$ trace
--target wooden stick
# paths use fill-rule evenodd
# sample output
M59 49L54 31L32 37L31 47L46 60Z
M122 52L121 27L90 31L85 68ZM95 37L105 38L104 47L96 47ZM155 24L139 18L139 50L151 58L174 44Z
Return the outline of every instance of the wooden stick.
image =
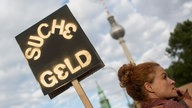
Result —
M85 107L86 108L93 108L93 107L85 93L78 80L76 79L72 81L72 83L75 89L79 96Z

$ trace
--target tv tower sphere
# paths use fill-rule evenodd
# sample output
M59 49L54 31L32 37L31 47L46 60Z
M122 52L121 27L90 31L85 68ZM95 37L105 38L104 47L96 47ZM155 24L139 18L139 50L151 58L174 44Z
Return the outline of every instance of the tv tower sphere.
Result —
M114 16L111 16L111 14L108 18L108 20L111 26L111 30L110 33L113 38L117 40L120 38L124 37L125 32L124 28L115 21Z

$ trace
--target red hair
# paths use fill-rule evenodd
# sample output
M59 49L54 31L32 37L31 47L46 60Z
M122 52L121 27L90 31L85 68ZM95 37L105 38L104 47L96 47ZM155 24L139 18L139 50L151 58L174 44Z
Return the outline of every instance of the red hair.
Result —
M144 83L147 82L153 82L153 79L155 78L151 78L150 75L151 73L155 73L154 67L155 68L156 66L160 66L160 65L154 62L147 62L140 64L136 65L132 64L125 64L121 67L120 68L118 72L118 77L120 82L120 86L123 87L125 87L127 92L134 100L141 101L147 100L147 93L144 88Z

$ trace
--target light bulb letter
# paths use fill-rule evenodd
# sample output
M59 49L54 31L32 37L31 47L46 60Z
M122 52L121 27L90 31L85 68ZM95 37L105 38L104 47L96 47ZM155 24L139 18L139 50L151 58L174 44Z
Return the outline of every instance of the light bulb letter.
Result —
M56 83L57 85L58 81L54 75L53 76L53 72L52 72L48 70L48 71L43 72L40 77L40 80L41 84L45 87L49 87L47 88L53 87ZM46 76L51 76L46 80L50 81L48 83L45 79Z
M57 25L57 20L55 19L53 19L52 26L52 31L51 29L52 32L50 33L54 34L55 32L56 27L58 30L59 28L59 35L62 35L63 33L65 22L65 20L61 20L61 21L60 25Z
M38 34L41 38L46 39L50 37L51 33L50 30L45 36L42 32L42 28L44 27L48 27L48 24L47 23L43 23L39 25L37 31Z
M78 52L75 54L75 56L77 60L81 66L83 68L87 66L91 63L92 59L92 57L90 53L86 50L82 50ZM83 57L84 59L85 60L82 59Z

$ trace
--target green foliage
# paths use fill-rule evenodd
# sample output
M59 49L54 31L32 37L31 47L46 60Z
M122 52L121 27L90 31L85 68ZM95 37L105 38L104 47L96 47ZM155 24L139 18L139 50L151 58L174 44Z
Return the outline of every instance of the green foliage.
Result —
M176 82L176 86L179 86L185 84L189 82L192 82L192 21L188 20L187 20L182 23L178 23L175 28L173 33L170 33L171 37L170 35L168 46L169 45L166 49L166 51L171 58L172 58L172 62L170 66L166 70L169 76L173 78L177 83Z

